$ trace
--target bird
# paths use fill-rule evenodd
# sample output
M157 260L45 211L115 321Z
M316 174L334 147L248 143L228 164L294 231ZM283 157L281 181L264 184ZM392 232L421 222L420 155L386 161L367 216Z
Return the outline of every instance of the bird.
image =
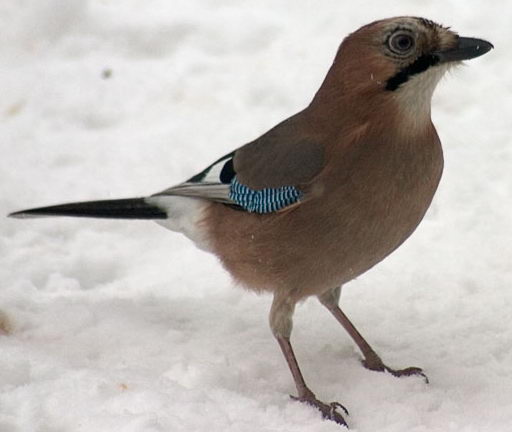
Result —
M421 17L401 16L376 21L365 25L344 38L323 82L307 107L286 119L256 139L227 154L184 182L145 197L79 202L22 210L8 215L17 218L64 216L153 220L170 230L184 234L200 248L215 255L237 283L246 288L273 296L269 316L270 327L289 367L297 392L293 399L318 409L324 418L347 427L347 410L339 402L323 403L307 385L291 344L294 311L297 304L309 297L316 297L349 334L361 352L363 365L370 370L387 372L395 376L426 375L417 366L398 369L387 366L339 307L341 287L377 264L399 247L415 230L431 204L443 171L443 153L440 140L431 119L431 100L436 85L448 70L463 61L478 57L490 51L494 46L486 40L460 36L450 28Z

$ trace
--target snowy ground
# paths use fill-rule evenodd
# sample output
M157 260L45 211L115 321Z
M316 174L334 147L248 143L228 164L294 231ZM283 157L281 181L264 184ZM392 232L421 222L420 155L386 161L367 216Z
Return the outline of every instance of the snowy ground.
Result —
M358 354L346 335L313 299L297 310L293 340L308 383L322 400L338 400L349 408L351 429L359 432L509 431L512 423L512 125L511 2L454 0L409 1L247 0L5 0L0 3L0 215L22 208L74 200L137 196L158 191L193 174L213 160L270 128L278 121L302 108L319 85L343 35L374 19L403 14L422 15L451 26L463 35L487 38L497 46L493 52L452 73L439 87L434 100L434 118L445 147L446 171L431 211L414 236L390 258L345 288L342 299L345 310L391 366L423 366L430 378L430 386L418 378L399 379L365 370L358 363ZM159 431L338 431L340 426L320 420L318 413L289 399L294 390L292 379L266 324L270 297L259 297L236 288L214 258L195 249L188 241L149 222L117 222L66 219L20 220L0 219L0 320L10 332L0 337L0 432Z

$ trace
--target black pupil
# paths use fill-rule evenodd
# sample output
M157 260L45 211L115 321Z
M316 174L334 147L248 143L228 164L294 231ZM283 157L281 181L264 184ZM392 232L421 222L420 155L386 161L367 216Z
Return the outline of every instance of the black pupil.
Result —
M412 39L410 36L406 35L401 35L395 38L395 42L394 44L396 48L402 51L405 51L409 49L412 45Z

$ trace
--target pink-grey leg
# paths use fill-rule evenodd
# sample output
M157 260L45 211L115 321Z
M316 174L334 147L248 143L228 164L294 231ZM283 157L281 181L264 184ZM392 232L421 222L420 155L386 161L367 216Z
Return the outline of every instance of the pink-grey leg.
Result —
M295 305L291 303L285 298L279 297L276 293L272 306L270 316L270 325L274 335L278 342L291 372L298 392L298 396L292 396L293 399L310 405L318 409L324 418L335 422L341 425L348 426L343 416L338 411L339 407L348 414L347 410L338 402L334 402L327 404L317 399L315 395L306 384L299 366L290 341L290 337L292 328L292 317Z
M359 348L363 355L362 363L365 368L375 371L386 372L398 377L416 375L422 376L428 384L428 378L424 373L421 368L415 367L410 367L402 369L395 369L387 366L373 349L367 342L339 307L338 305L341 289L341 287L335 289L318 296L320 301L333 315L344 328Z

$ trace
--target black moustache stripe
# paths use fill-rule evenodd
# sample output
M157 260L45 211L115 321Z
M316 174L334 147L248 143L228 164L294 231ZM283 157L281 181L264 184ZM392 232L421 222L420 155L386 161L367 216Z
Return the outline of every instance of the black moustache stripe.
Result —
M408 81L411 76L421 73L425 71L431 67L439 63L440 60L438 56L429 54L430 55L423 55L419 57L412 63L406 67L401 70L387 81L386 86L386 90L393 91L397 89L404 83Z

